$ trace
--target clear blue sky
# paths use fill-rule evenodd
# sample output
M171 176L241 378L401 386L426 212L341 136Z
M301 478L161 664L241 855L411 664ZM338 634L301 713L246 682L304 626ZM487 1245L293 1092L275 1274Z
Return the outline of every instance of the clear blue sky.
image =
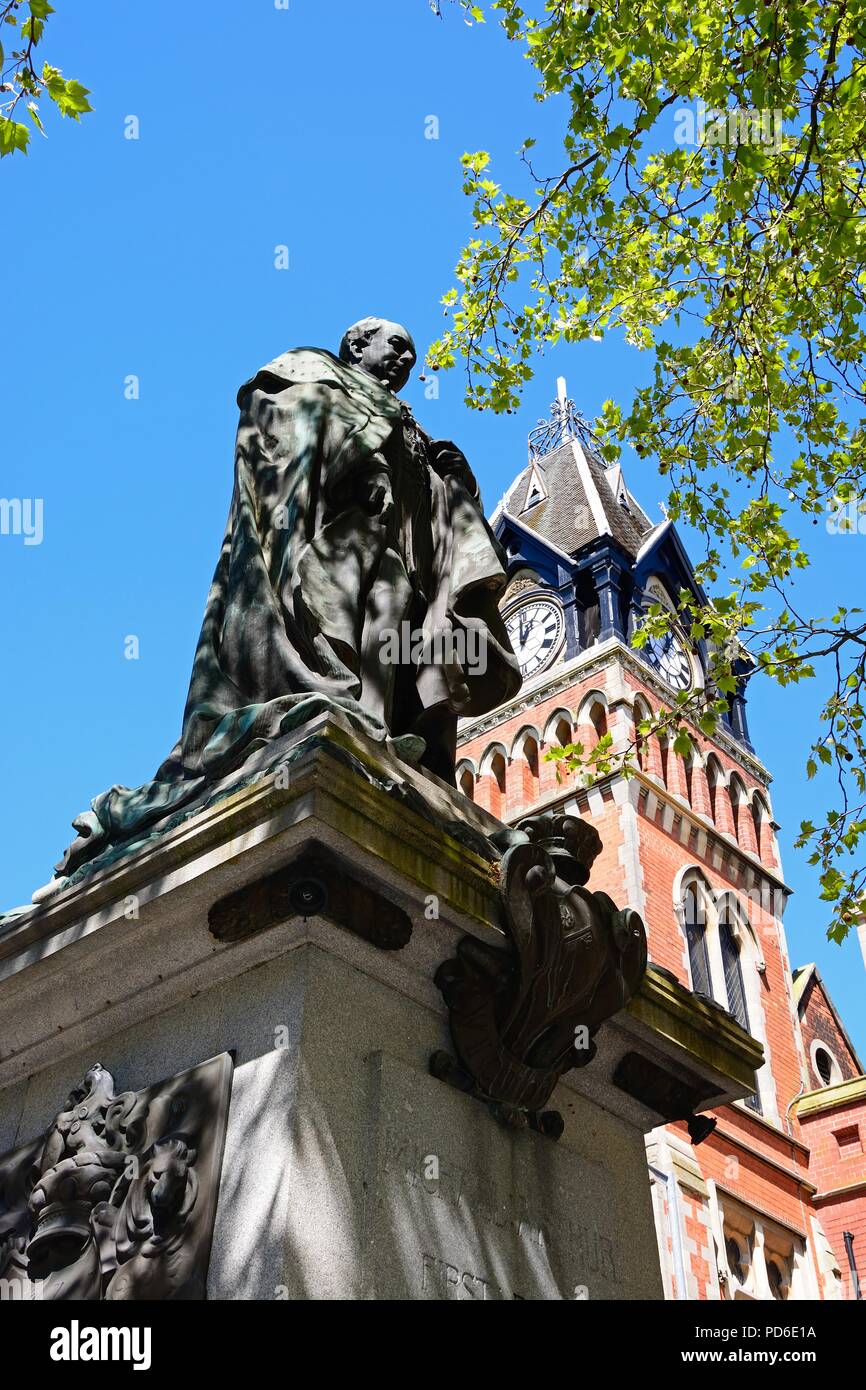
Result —
M524 137L555 128L556 110L542 111L531 99L531 69L494 27L468 28L454 12L437 22L424 0L295 0L285 12L268 0L210 0L207 5L56 0L44 55L92 89L95 112L77 126L49 115L47 142L34 135L30 158L8 157L0 167L4 219L2 496L44 498L44 541L37 546L0 536L0 716L4 735L0 747L0 906L27 902L71 838L70 819L111 783L137 785L151 776L177 737L194 646L231 492L236 389L257 367L290 345L336 345L345 326L367 312L404 320L423 351L443 325L439 300L470 224L458 160L464 149L490 149L505 180ZM813 872L791 848L798 822L824 804L820 788L806 782L801 766L817 693L755 687L749 706L754 743L771 770L787 878L795 890L785 921L794 965L815 959L866 1060L865 975L856 942L828 944ZM417 380L405 392L430 432L459 441L476 468L489 511L525 461L527 431L546 410L561 371L585 414L594 414L608 395L625 403L646 374L646 359L613 341L542 357L521 414L500 419L467 411L458 372L441 378L439 401L426 401ZM808 598L820 612L863 594L866 536L830 537L818 526ZM630 485L654 517L663 489L651 463L626 462ZM290 270L274 270L274 247L289 246ZM124 379L140 377L140 400L124 399ZM140 660L124 659L124 638L139 637ZM140 140L124 140L124 119L140 119ZM425 140L425 118L439 118L440 139Z

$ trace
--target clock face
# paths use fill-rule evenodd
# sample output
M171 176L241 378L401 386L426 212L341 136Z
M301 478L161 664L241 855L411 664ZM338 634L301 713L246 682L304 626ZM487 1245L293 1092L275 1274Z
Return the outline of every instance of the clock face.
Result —
M564 614L561 605L553 599L535 598L526 601L508 615L505 620L505 626L524 679L542 670L552 662L561 647L564 636Z
M647 660L658 672L668 685L678 691L684 691L690 688L693 678L692 666L686 651L674 632L667 632L663 636L650 638L643 649Z

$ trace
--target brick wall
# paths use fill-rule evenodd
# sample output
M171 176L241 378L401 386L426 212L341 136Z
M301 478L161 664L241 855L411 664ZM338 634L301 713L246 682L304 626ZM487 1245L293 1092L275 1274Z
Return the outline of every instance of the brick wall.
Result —
M747 799L758 793L768 808L767 790L748 758L739 760L723 745L696 735L699 756L689 769L672 751L652 744L642 751L640 774L628 782L618 781L586 790L574 774L558 780L556 765L543 756L555 741L555 716L562 711L571 723L571 739L589 745L596 738L587 710L592 692L601 692L615 748L634 739L633 701L642 698L654 709L659 702L614 653L605 669L577 670L572 684L553 693L544 689L480 733L471 726L461 739L458 757L475 770L473 793L479 804L510 821L542 807L568 806L594 822L605 846L592 872L589 888L606 891L619 905L637 907L646 921L651 961L671 971L682 984L690 984L687 944L675 911L684 869L699 870L714 898L733 891L751 924L750 951L741 953L752 1032L764 1040L769 1063L766 1084L776 1109L764 1123L743 1107L729 1106L718 1112L718 1130L694 1152L702 1176L796 1236L811 1241L809 1183L836 1182L840 1172L858 1172L862 1156L840 1153L834 1129L845 1129L837 1117L827 1131L817 1122L800 1127L791 1106L803 1085L802 1041L791 989L790 968L777 915L782 899L778 851L767 815L756 831L750 812L739 807L739 826L727 784L734 773ZM689 1298L717 1298L707 1206L701 1195L682 1188L684 1255ZM862 1196L844 1203L830 1197L819 1213L843 1271L848 1267L840 1232L866 1220L866 1188ZM659 1189L657 1205L661 1256L668 1297L676 1294L665 1219L666 1199ZM504 798L487 768L492 745L503 744L506 761ZM720 776L713 807L704 762L715 758ZM828 1018L816 1007L812 1028L825 1028ZM537 766L523 755L527 736L531 753L538 742ZM866 1267L866 1230L856 1225ZM686 1142L685 1126L672 1126ZM561 681L561 673L553 672L549 684ZM831 1137L838 1157L831 1162Z
M847 1281L849 1266L843 1235L846 1230L855 1235L854 1248L863 1293L866 1298L866 1097L845 1105L831 1105L827 1109L803 1115L800 1129L811 1151L810 1177L816 1188L815 1207L842 1271L847 1297L853 1296Z
M816 1041L825 1045L837 1061L844 1080L852 1079L861 1073L856 1057L838 1026L821 981L813 973L800 1002L801 1027L806 1053L810 1055L812 1043ZM820 1077L815 1074L810 1061L810 1083L814 1088L823 1084Z

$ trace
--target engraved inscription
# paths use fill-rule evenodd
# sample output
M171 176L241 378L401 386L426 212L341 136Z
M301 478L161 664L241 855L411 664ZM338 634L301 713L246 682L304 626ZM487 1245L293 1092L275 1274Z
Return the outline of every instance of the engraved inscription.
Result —
M483 1107L381 1053L374 1056L376 1107L366 1212L365 1286L368 1297L472 1301L627 1298L635 1282L614 1177L601 1157L587 1156L522 1131L510 1134L493 1124Z

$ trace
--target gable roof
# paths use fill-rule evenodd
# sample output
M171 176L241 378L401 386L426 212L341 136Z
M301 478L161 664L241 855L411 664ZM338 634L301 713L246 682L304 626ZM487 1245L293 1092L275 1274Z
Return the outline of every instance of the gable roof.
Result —
M801 1018L806 1011L811 987L819 988L829 1009L839 1033L858 1069L862 1073L864 1069L853 1044L835 1007L834 1003L815 963L810 963L793 971L793 998Z
M636 558L643 542L654 527L626 487L620 465L607 469L594 452L575 437L569 437L549 453L528 463L508 489L494 515L497 520L503 515L517 521L565 554L573 555L589 542L608 534L631 558ZM533 471L540 479L546 496L527 509L525 503Z

